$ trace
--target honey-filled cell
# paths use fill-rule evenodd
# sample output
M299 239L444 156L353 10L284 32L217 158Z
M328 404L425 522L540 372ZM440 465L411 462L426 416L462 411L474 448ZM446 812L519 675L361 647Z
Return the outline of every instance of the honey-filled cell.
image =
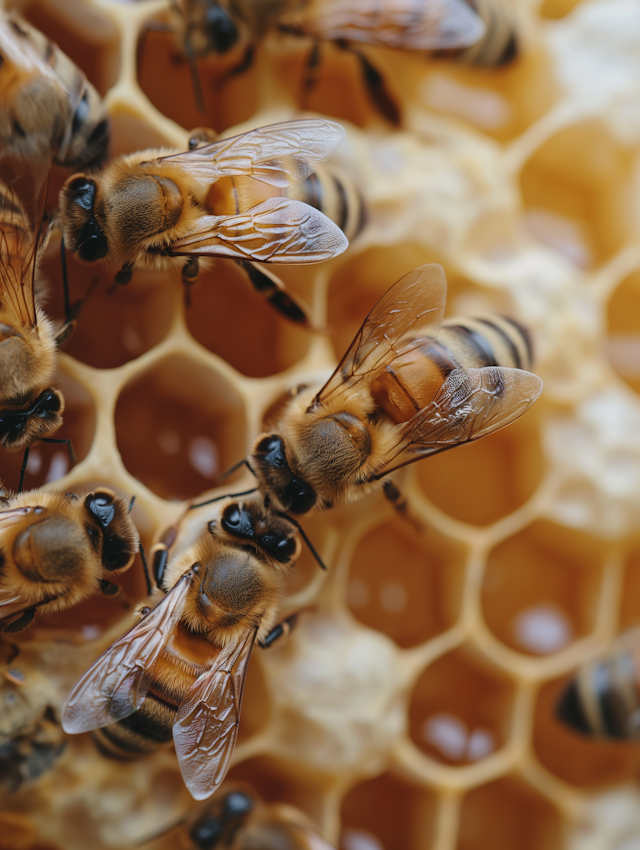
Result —
M295 365L307 352L311 339L311 332L298 326L284 318L254 291L246 275L235 262L227 260L217 260L212 269L201 274L196 284L191 287L191 305L185 308L187 326L194 338L210 351L220 356L241 373L249 377L261 378L281 372ZM295 270L287 276L287 287L290 279L307 280L309 271ZM310 299L312 290L309 286L307 298L304 292L295 292L304 300ZM281 268L274 266L274 272L280 276Z
M489 552L482 590L482 610L488 626L501 641L517 651L532 655L545 655L562 649L571 643L591 633L594 627L602 586L606 547L596 539L583 533L544 521L538 521L503 541Z
M514 777L506 777L473 789L466 794L461 806L457 850L557 850L563 847L563 825L560 815L552 803L522 781Z
M411 647L430 639L453 625L458 615L464 575L464 550L431 528L419 535L408 523L397 520L370 530L360 541L355 550L350 566L347 590L347 603L354 616L365 625L383 632L402 647Z
M635 271L622 280L609 298L607 310L608 330L605 350L610 364L616 372L635 392L640 394L640 271Z
M118 269L111 265L88 266L77 262L73 254L67 253L67 265L71 304L84 299L72 336L63 348L65 352L91 367L105 369L116 368L150 350L160 343L167 334L175 312L180 309L181 289L178 272L164 274L135 271L131 282L125 286L115 284L114 277ZM58 250L49 251L41 267L47 283L45 306L48 316L60 322L64 321L64 303L61 265Z
M566 782L581 789L596 790L627 782L635 782L640 771L640 745L632 741L628 742L582 735L565 724L557 715L558 704L568 683L566 678L545 683L540 690L535 709L533 735L533 745L536 756L549 771Z
M631 208L635 152L617 143L601 121L591 120L562 129L538 148L524 165L519 178L523 204L530 231L537 239L562 253L576 266L587 269L610 259L632 235L632 217L627 215Z
M432 760L452 765L468 764L484 759L503 746L508 737L514 696L514 684L495 668L465 648L459 648L437 659L424 670L418 679L411 695L409 711L409 730L411 738L417 747Z
M555 20L563 18L570 14L584 0L543 0L538 11L541 17L548 19Z
M246 450L245 417L242 400L237 391L211 369L182 355L175 355L164 358L125 385L118 399L115 414L116 440L127 470L159 496L166 499L187 499L212 487L219 474L243 457Z
M93 441L96 425L96 413L94 403L87 389L61 370L54 378L52 385L61 391L65 401L62 426L50 435L51 440L71 440L73 451L78 462L82 461L88 454ZM72 466L72 460L66 443L52 443L39 441L30 448L24 482L24 490L30 490L43 485L55 482L69 472ZM24 456L23 451L7 452L0 447L0 480L7 489L17 490Z
M435 796L429 789L414 785L389 772L361 782L348 791L342 802L341 817L342 828L339 845L340 850L420 850L432 846L437 805Z
M542 480L546 468L539 433L538 417L535 409L528 411L516 422L476 442L460 446L416 463L417 477L423 491L436 506L454 518L478 526L488 525L501 519L524 505L535 492Z
M167 15L156 18L167 31L142 30L138 42L137 58L138 84L153 105L166 116L187 130L204 126L219 132L248 120L255 112L257 103L256 81L259 73L259 59L243 72L225 77L226 72L239 65L243 57L242 46L222 56L213 55L195 60L191 69L183 46L179 43L176 33L170 30L171 20ZM198 84L201 90L204 112L199 107L197 89ZM192 74L197 75L197 84Z

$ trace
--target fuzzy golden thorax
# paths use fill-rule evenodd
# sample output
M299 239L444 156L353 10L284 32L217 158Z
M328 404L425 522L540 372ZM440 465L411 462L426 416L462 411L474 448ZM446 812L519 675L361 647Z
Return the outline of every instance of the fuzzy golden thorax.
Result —
M262 491L281 509L297 516L328 508L336 504L353 502L368 492L376 485L369 479L384 466L389 447L396 441L394 425L384 419L374 422L369 417L375 407L367 386L336 396L330 405L313 403L318 388L304 391L291 400L272 433L261 435L255 443L250 463L258 478Z
M184 262L161 255L171 243L187 235L204 212L192 199L197 187L183 167L170 163L159 162L157 158L176 152L171 150L153 149L122 157L112 162L100 175L76 174L66 182L60 194L60 210L65 244L84 262L90 263L103 259L121 265L162 269L169 263L177 264Z

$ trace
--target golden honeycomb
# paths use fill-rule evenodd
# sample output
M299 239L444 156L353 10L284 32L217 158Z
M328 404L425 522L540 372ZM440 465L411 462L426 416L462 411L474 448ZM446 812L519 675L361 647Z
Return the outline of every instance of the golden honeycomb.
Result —
M343 850L631 850L640 846L639 748L582 740L557 723L553 709L568 673L605 650L616 634L640 621L640 9L633 0L497 0L513 15L523 44L519 61L501 69L479 69L432 56L371 50L402 105L403 127L393 132L370 108L351 56L326 47L320 80L304 106L344 123L348 136L332 160L358 185L367 206L367 227L345 254L323 265L277 269L291 289L313 307L315 322L330 326L329 335L310 335L284 322L251 292L234 265L220 261L200 277L186 309L179 275L136 273L128 287L110 293L115 268L89 269L69 260L73 298L99 279L58 368L67 407L60 437L72 437L80 463L71 469L61 446L33 449L25 485L67 487L100 481L137 498L133 515L147 549L184 514L187 499L245 489L251 477L238 474L222 487L216 476L243 456L294 385L326 378L374 301L399 277L422 263L441 262L449 283L447 315L504 311L531 327L545 390L525 418L488 439L413 465L398 479L418 526L399 519L381 494L307 520L304 527L330 569L323 574L305 549L282 611L305 611L289 641L252 657L232 777L250 782L266 800L292 803L310 815L324 836ZM233 133L298 115L305 42L282 39L264 42L250 71L217 88L214 82L237 56L200 63L207 115L197 112L187 66L173 37L152 31L137 52L144 21L168 19L169 0L27 0L13 4L76 61L105 98L111 118L113 155L164 144L185 149L190 129L203 124ZM125 850L177 820L192 804L171 749L128 764L105 760L85 735L71 738L53 769L0 800L0 846L46 850ZM140 560L135 561L119 599L94 599L68 612L45 618L19 637L20 654L14 663L59 712L69 687L101 650L127 628L131 609L145 594ZM60 265L55 238L43 263L50 313L62 317ZM0 478L16 487L20 457L1 456ZM146 845L155 850L180 846L173 831ZM214 508L190 514L190 523L204 522ZM52 201L65 175L51 175ZM20 838L20 814L31 824Z

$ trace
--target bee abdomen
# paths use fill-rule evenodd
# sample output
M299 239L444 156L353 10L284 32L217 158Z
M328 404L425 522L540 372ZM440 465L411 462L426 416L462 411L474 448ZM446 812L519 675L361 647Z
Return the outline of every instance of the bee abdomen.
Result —
M489 318L465 319L452 319L444 322L438 340L447 347L451 357L460 368L480 368L488 366L499 366L512 368L529 369L532 364L532 352L530 338L528 332L516 322L503 316L493 316Z
M635 682L635 673L633 659L630 653L623 653L611 659L585 667L567 688L558 705L558 717L580 734L609 738L627 739L640 737L637 714L640 708Z
M360 233L366 222L366 210L361 194L349 178L333 166L327 165L318 165L314 173L308 176L303 183L301 200L322 212L340 228L351 242Z
M95 742L102 753L109 757L119 759L130 759L146 755L172 739L172 727L175 719L176 709L153 694L149 694L140 709L129 716L111 725L93 732Z
M477 66L494 67L505 65L517 58L519 49L514 23L510 12L500 0L467 0L468 4L474 8L485 24L486 29L484 37L474 44L456 53L456 57L458 61Z

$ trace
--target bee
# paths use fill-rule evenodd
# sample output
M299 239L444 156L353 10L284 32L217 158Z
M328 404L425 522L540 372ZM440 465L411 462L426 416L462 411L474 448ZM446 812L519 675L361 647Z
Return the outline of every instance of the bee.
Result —
M636 629L624 634L605 657L583 665L566 688L558 704L557 711L559 717L564 723L575 731L589 737L628 740L640 739L640 705L638 667L640 660L640 631Z
M47 165L52 161L65 168L76 168L97 164L105 158L109 142L109 124L106 111L97 92L82 72L53 42L15 14L0 12L0 147L5 151L46 159Z
M4 494L0 503L0 627L4 633L15 633L30 626L37 611L53 612L72 607L100 589L105 595L112 595L119 589L107 579L130 568L139 547L139 535L129 516L130 506L108 488L102 487L85 495L37 490L14 496Z
M349 51L359 63L364 85L374 105L387 120L396 125L400 123L399 109L381 74L362 51L355 47L353 43L381 46L402 50L429 50L466 47L478 41L485 29L483 21L466 0L425 0L418 4L413 0L279 0L267 3L262 0L178 0L172 5L174 28L190 65L196 100L200 109L205 111L195 63L198 58L227 53L241 44L246 46L240 63L226 72L221 82L248 69L252 64L257 43L273 32L308 39L314 43L307 61L303 89L305 93L314 85L317 77L321 43L333 42L338 48Z
M70 734L93 730L102 753L118 758L136 758L151 752L173 738L184 782L194 799L205 799L217 789L227 773L236 742L245 676L254 643L268 646L289 628L290 622L275 624L286 575L296 562L301 546L293 525L256 504L230 501L222 505L219 520L210 522L192 544L175 553L167 563L164 543L154 553L155 580L167 591L153 607L146 603L138 612L139 621L89 668L73 687L63 709L62 726Z
M316 208L287 196L288 184L308 177L315 163L328 157L345 137L342 126L322 119L302 119L262 127L181 153L151 149L114 160L99 176L73 175L65 184L60 195L61 222L66 246L85 264L100 260L113 261L122 267L115 280L127 284L134 268L162 269L181 264L183 281L191 284L198 275L198 257L224 257L233 259L249 271L250 281L268 302L290 320L307 324L306 314L273 275L265 272L253 262L308 263L322 262L344 251L348 243L340 228ZM223 179L229 188L232 176L276 187L276 195L233 214L219 213L216 183Z
M212 800L188 815L179 824L179 844L182 850L213 850L224 847L230 850L304 850L333 850L332 846L322 839L311 821L297 809L287 804L265 804L253 789L246 784L233 782L224 784ZM152 838L166 834L170 830L166 830ZM151 838L141 843L147 843Z
M520 52L519 41L512 13L503 0L466 0L481 18L485 26L485 33L483 37L469 47L449 52L445 51L441 55L448 56L462 63L480 67L498 67L509 64L517 58Z
M257 437L250 457L241 461L253 473L267 505L297 516L355 501L376 488L391 473L415 461L484 437L514 422L537 400L542 388L542 380L525 369L531 362L531 347L528 333L514 321L501 317L442 320L446 297L446 279L442 267L434 263L415 269L395 283L376 303L331 377L322 388L300 387L284 409L273 431ZM399 492L390 481L384 482L386 496L402 511Z
M7 666L0 680L0 789L6 793L15 791L25 783L36 779L50 769L60 757L65 747L66 740L54 707L57 703L57 694L44 675L30 667L25 673L21 668Z

